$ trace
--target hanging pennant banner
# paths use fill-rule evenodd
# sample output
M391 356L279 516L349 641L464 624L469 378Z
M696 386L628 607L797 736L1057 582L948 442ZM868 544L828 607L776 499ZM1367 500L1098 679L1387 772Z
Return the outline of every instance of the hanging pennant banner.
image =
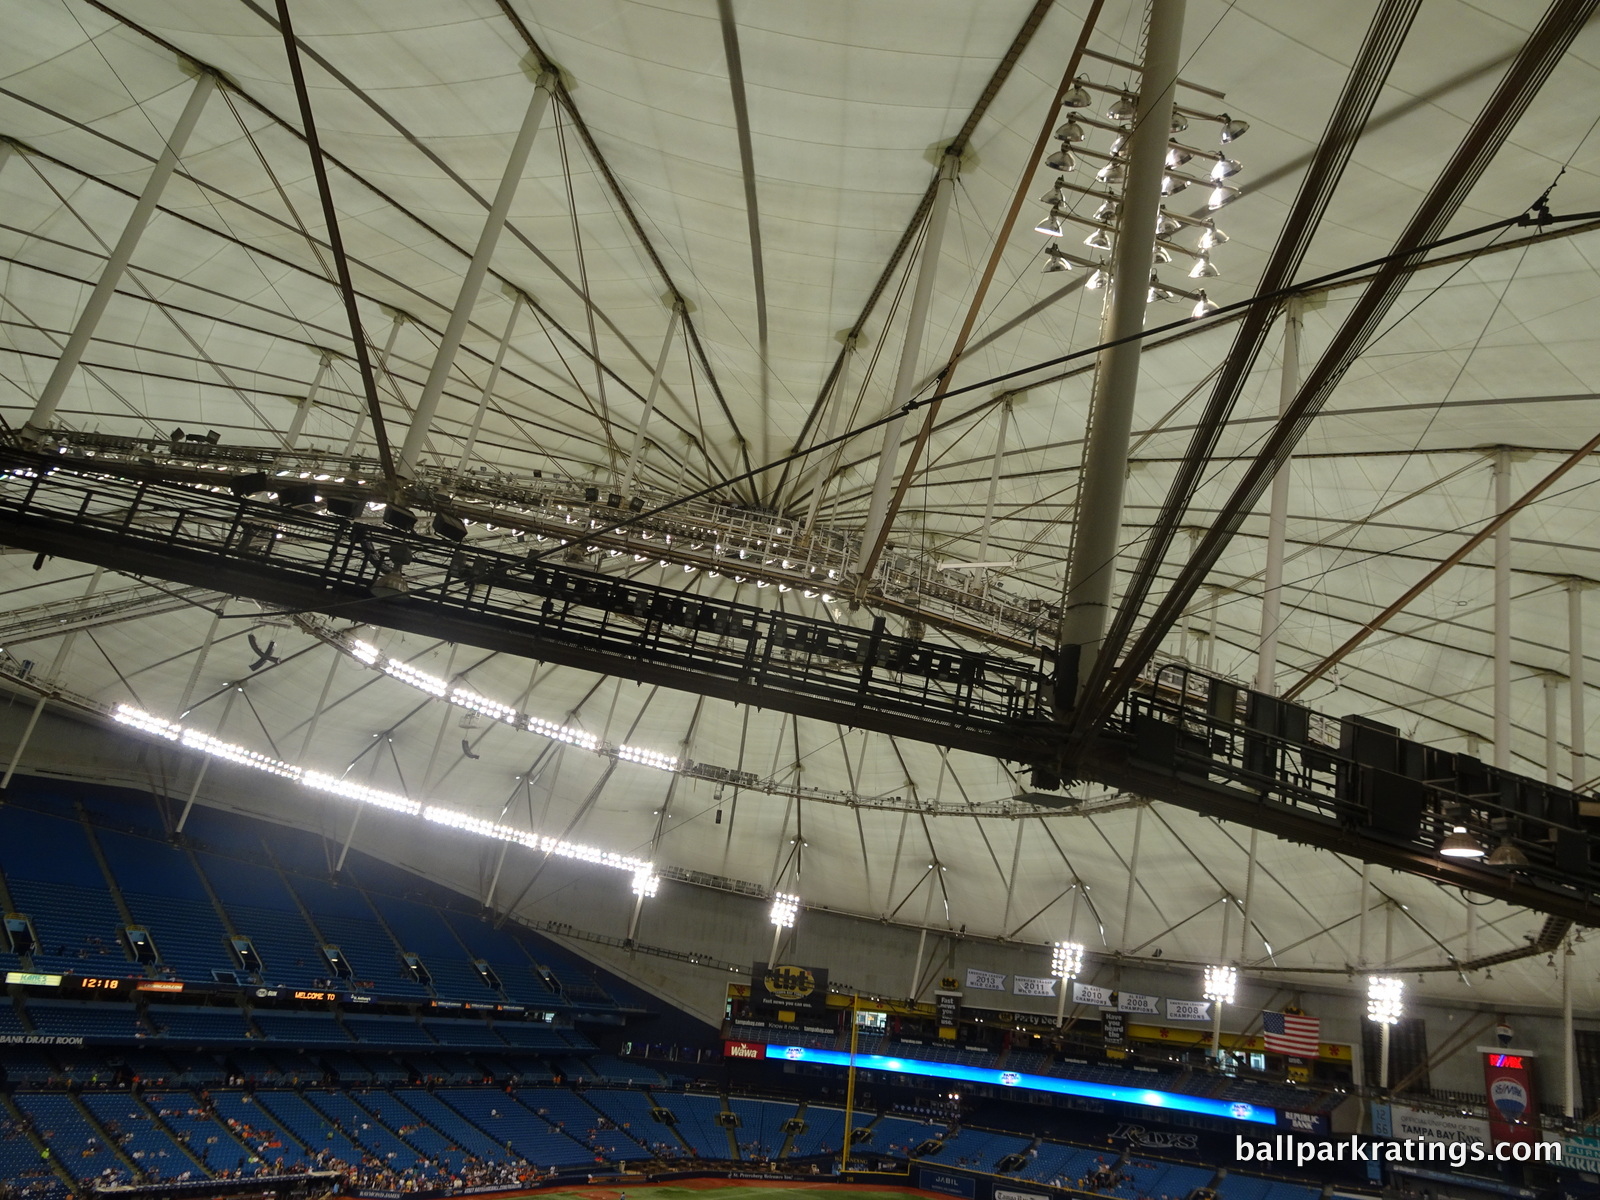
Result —
M1021 996L1056 997L1055 987L1057 981L1055 977L1041 978L1015 976L1013 980L1013 994Z
M1151 1015L1159 1015L1160 997L1132 993L1118 992L1117 997L1117 1007L1119 1011Z
M1212 1020L1211 1001L1201 1001L1166 999L1166 1015L1168 1020L1205 1022Z
M1006 991L1006 974L998 973L977 969L968 968L965 975L966 987L970 989L1002 991Z
M1074 983L1072 997L1074 1003L1099 1008L1114 1008L1113 991L1108 988L1080 983Z

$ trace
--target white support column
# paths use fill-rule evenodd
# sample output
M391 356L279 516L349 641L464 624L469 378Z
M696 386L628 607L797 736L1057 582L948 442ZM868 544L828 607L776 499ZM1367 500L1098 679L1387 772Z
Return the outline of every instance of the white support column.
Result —
M654 412L657 395L681 313L681 305L674 300L666 331L646 395L643 413L636 430L626 467L621 491L624 496L632 496L636 474L645 443L648 426Z
M1586 750L1586 696L1583 617L1584 581L1574 578L1567 581L1568 611L1568 646L1569 716L1570 788L1577 789L1589 780L1589 772Z
M1370 882L1371 863L1362 863L1358 896L1358 932L1357 965L1363 967L1367 964L1368 924L1368 901Z
M46 694L41 694L35 704L16 747L0 781L0 793L9 787L12 778L31 739L46 704ZM45 676L46 684L53 686L59 682L58 677L65 665L77 638L77 630L66 634ZM81 598L88 599L97 590L105 569L96 566Z
M197 651L194 664L175 710L175 719L181 721L186 717L192 700L230 598L224 597L218 604L207 630Z
M1564 942L1562 962L1563 1042L1563 1072L1565 1113L1568 1118L1574 1119L1578 1118L1577 1103L1577 1087L1573 1017L1572 973L1574 965L1575 954L1570 937Z
M1020 859L1027 829L1025 820L1018 818L1013 856L1008 880L1004 910L1000 927L1002 932L1010 931L1010 919L1019 871Z
M457 470L464 471L468 466L481 430L481 426L505 359L524 300L521 292L515 290L512 294L512 307L495 356L485 380L469 432L463 446Z
M491 259L525 169L530 152L556 84L555 72L544 70L538 78L473 255L464 274L459 291L396 462L398 476L407 480L413 477L427 437L490 264Z
M1269 522L1262 590L1261 626L1255 690L1274 696L1277 691L1275 679L1278 657L1287 511L1293 459L1285 461L1273 477L1269 505ZM1303 318L1302 303L1298 297L1291 297L1283 311L1283 346L1280 376L1279 415L1285 412L1298 392L1300 377L1299 343Z
M1136 891L1143 818L1146 806L1140 805L1136 811L1135 825L1128 870L1128 877L1121 931L1121 947L1124 952L1130 951L1133 945L1131 936L1133 908Z
M908 998L915 995L919 988L922 957L924 952L927 934L926 924L919 930L919 941L911 972L911 976L907 991Z
M1511 521L1506 521L1494 534L1493 585L1493 686L1492 701L1493 723L1493 766L1508 771L1511 765L1511 629ZM1493 472L1495 512L1504 513L1511 503L1510 451L1503 447L1496 451Z
M1380 1042L1379 1087L1380 1091L1387 1092L1389 1085L1389 1072L1391 1025L1387 1022L1381 1022L1380 1027Z
M812 468L811 495L800 530L809 532L812 528L825 493L842 457L845 441L826 452L823 465ZM822 442L830 441L835 435L839 413L844 404L850 367L858 347L858 338L845 338L845 348L838 375L828 401L828 419Z
M206 776L212 758L208 755L203 757L175 829L175 833L182 833L196 800L198 793ZM211 736L219 738L231 713L235 699L242 691L242 687L236 685L230 686L222 712Z
M1244 899L1241 911L1241 929L1239 947L1239 962L1242 967L1247 960L1257 856L1258 829L1252 828L1250 833L1247 864L1247 873Z
M949 207L959 167L959 158L947 155L941 164L937 185L920 253L921 257L889 411L899 414L884 429L877 471L856 570L862 570L884 524L891 492L893 488L902 433L906 417L902 407L910 400L917 382L917 370L931 297L938 270Z
M1151 0L1134 132L1130 135L1128 169L1107 304L1106 340L1120 343L1102 351L1097 364L1090 426L1085 444L1059 643L1065 655L1076 653L1076 686L1081 687L1093 669L1108 622L1115 580L1130 437L1139 372L1147 298L1184 23L1185 0ZM1075 704L1076 695L1062 696L1063 706Z
M1200 668L1209 674L1215 671L1217 612L1219 589L1211 585L1201 585L1206 598L1204 608L1204 633L1196 635L1205 638L1204 651L1198 654Z
M374 365L374 376L380 375L385 371L399 332L409 318L406 314L398 310L390 310L391 325L382 351ZM364 400L358 400L352 423L352 428L343 452L346 457L354 455L368 416L367 408Z
M1547 784L1553 787L1559 786L1559 731L1558 722L1560 677L1553 673L1545 673L1543 679L1545 730L1545 776Z
M996 509L998 489L1012 408L1012 397L1007 396L1000 406L1000 414L995 446L992 462L984 517L980 537L977 561L983 563L988 561L994 515Z
M319 364L304 398L297 406L285 438L285 448L291 451L295 449L307 418L314 406L316 397L331 363L333 355L325 351L321 353Z
M202 72L199 77L117 241L101 270L98 280L76 322L24 428L24 436L35 436L47 429L113 295L129 265L143 233L154 213L218 79L209 72Z

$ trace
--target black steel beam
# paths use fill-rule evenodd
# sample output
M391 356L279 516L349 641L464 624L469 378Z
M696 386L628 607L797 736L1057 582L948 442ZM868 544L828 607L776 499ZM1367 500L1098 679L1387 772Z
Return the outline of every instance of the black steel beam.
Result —
M1103 737L1091 742L1079 767L1085 776L1105 785L1152 798L1208 816L1266 832L1286 840L1345 855L1354 860L1390 868L1440 884L1575 921L1586 926L1600 925L1600 897L1592 890L1557 891L1520 876L1444 858L1428 848L1386 841L1329 819L1271 802L1258 793L1201 778L1199 773L1165 769L1132 756L1125 741Z
M981 651L891 635L880 617L868 630L609 576L588 569L236 496L228 488L187 486L104 474L90 461L0 449L0 544L226 592L279 607L328 615L1030 765L1041 787L1061 771L1066 732L1044 713L1048 676L1040 665ZM1164 802L1583 923L1600 922L1600 844L1576 794L1406 741L1395 731L1355 719L1325 724L1305 709L1170 665L1141 683L1087 744L1076 774ZM1515 870L1445 861L1436 854L1440 834L1459 819L1523 854ZM237 489L259 495L272 487L271 475L232 476Z

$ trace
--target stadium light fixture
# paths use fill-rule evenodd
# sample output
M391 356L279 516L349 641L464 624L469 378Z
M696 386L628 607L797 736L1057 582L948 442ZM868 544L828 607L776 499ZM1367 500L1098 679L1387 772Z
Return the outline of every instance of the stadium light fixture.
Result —
M1371 976L1368 980L1368 1018L1387 1027L1398 1022L1403 1014L1403 981L1398 978L1389 976Z
M1234 1002L1237 989L1238 976L1237 969L1230 965L1207 965L1204 974L1204 998L1219 1004L1230 1004Z
M1082 969L1085 951L1084 945L1078 943L1062 941L1054 943L1052 949L1051 974L1063 981L1075 979Z
M774 926L780 929L793 928L796 922L800 901L797 895L779 892L775 894L770 910L769 919Z

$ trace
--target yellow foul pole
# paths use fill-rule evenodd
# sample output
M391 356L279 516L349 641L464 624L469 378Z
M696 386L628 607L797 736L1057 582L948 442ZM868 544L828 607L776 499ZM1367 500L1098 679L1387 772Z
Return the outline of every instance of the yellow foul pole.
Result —
M841 1174L848 1169L852 1145L853 1123L856 1077L856 1061L859 1027L857 1017L859 1006L859 993L852 995L850 1014L850 1042L843 1141L839 1170Z

